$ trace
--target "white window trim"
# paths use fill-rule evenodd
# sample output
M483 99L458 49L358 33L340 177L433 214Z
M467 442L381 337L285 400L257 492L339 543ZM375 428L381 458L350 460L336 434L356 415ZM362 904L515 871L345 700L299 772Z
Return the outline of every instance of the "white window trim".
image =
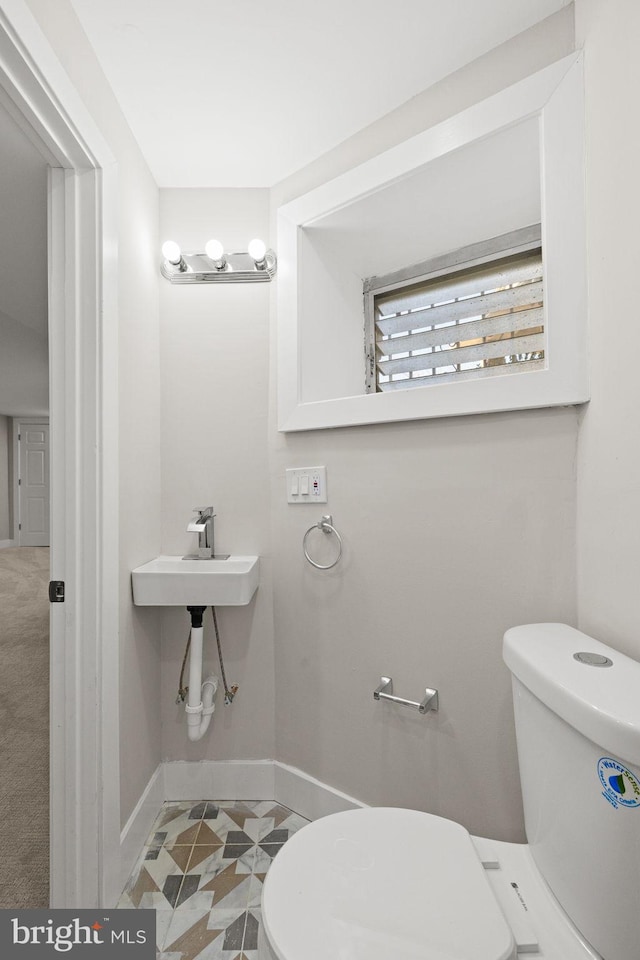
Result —
M584 126L582 54L577 52L279 208L277 217L279 266L278 297L278 428L282 432L579 403L589 400L586 339L586 266L584 190ZM531 117L537 117L540 126L542 235L545 281L546 368L513 377L434 385L429 389L366 394L303 403L300 376L301 327L298 252L300 232L309 225L415 171L425 164Z

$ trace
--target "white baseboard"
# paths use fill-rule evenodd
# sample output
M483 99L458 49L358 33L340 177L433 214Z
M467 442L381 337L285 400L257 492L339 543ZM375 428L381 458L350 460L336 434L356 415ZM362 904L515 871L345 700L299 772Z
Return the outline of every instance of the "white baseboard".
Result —
M120 849L122 889L131 874L163 804L167 801L232 800L272 800L289 808L307 819L314 820L333 813L368 806L358 800L312 777L299 769L273 760L266 759L237 761L165 761L158 766L122 831Z
M120 889L123 889L135 866L165 799L164 782L164 766L161 762L152 776L137 804L121 832L120 841L120 874L121 880Z
M4 540L0 540L0 549L8 548L10 547L14 547L16 544L15 540L11 539L6 539Z
M314 778L297 768L275 761L275 797L277 801L309 820L314 820L338 812L368 806L360 801Z
M264 760L225 761L164 761L164 775L165 800L180 801L211 799L221 800L230 799L244 800L275 799L274 790L274 761Z

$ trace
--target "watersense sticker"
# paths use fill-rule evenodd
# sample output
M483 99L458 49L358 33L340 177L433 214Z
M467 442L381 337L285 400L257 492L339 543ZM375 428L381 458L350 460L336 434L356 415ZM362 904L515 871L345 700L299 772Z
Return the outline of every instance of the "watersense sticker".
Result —
M621 807L628 808L640 806L640 783L635 775L619 762L611 758L603 757L598 761L598 774L603 788L603 796L617 809Z

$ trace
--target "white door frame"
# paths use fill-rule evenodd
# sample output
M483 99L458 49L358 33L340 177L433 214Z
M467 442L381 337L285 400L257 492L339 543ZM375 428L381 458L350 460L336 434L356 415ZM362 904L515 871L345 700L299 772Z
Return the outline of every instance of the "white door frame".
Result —
M53 907L112 906L118 895L120 837L118 691L118 533L113 520L118 514L117 370L117 174L114 157L24 0L0 0L0 99L50 164L49 183L49 348L51 449L51 579L66 581L66 601L51 606L51 903Z
M20 457L21 451L19 438L20 434L19 428L21 424L38 423L44 423L49 424L49 416L43 416L38 417L32 416L14 417L12 418L13 478L13 520L12 525L13 543L17 546L21 545L21 492L20 476L21 470Z

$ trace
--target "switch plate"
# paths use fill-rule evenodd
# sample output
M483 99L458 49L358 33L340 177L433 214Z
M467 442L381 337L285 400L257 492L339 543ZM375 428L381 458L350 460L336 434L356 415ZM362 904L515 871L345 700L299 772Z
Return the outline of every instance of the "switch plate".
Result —
M327 495L326 467L321 466L301 468L286 468L287 496L288 503L327 503Z

